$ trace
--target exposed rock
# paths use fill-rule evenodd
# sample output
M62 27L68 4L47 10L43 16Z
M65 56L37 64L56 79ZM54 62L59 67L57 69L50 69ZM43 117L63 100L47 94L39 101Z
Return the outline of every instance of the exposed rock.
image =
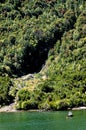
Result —
M7 106L4 106L0 108L0 112L16 112L17 110L15 108L15 103L13 103Z
M29 74L21 77L22 80L26 80L35 78L36 77L32 74Z
M72 110L86 110L86 106L84 106L80 107L72 108Z

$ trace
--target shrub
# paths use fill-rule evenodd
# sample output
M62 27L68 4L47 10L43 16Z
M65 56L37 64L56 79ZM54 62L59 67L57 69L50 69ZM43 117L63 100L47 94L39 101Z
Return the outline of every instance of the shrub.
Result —
M3 105L11 103L13 101L13 97L9 94L10 89L12 85L12 82L8 76L3 76L5 77L0 77L0 105Z
M68 109L69 105L69 102L66 100L64 99L60 101L57 103L57 110L64 110Z
M50 106L48 102L42 102L44 103L40 103L38 106L39 109L50 110Z
M49 92L53 92L54 90L55 89L51 86L52 84L52 83L48 81L46 81L42 84L41 89L42 91L48 93Z
M34 109L38 109L38 105L37 101L29 100L25 100L27 101L19 101L16 105L16 109L21 110L21 109L24 110Z
M18 97L18 101L26 101L30 99L30 92L29 91L25 89L20 89L22 90L19 90L17 94Z

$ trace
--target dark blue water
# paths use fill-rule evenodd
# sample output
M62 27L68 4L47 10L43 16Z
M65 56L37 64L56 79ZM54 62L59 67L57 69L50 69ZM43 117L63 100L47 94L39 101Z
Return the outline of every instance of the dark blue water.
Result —
M81 110L83 111L73 111L74 117L70 118L66 118L67 114L67 111L50 112L25 112L9 113L0 113L0 130L86 130L86 110Z

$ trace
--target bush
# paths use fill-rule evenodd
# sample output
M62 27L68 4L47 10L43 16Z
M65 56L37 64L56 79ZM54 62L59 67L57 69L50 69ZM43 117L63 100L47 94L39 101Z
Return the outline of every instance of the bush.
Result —
M54 90L55 89L51 86L52 84L52 83L48 81L47 81L43 83L41 87L41 90L46 93L53 92Z
M29 91L25 89L20 89L22 90L19 90L17 94L18 97L18 101L26 101L30 99L30 92Z
M68 109L69 105L69 101L68 101L64 99L60 101L57 103L57 110L64 110Z
M9 94L11 86L12 86L12 82L10 78L7 76L3 76L5 77L0 77L0 105L6 105L12 102L13 101L13 97Z
M39 109L50 110L50 106L48 102L42 102L44 103L40 103L38 106Z

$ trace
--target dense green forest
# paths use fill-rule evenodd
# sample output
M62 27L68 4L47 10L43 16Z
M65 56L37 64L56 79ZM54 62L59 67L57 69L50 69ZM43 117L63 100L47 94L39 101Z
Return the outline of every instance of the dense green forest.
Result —
M84 0L0 0L0 106L6 105L15 102L16 109L24 110L33 109L55 110L64 109L81 106L86 106L86 1ZM24 77L28 76L28 78Z

